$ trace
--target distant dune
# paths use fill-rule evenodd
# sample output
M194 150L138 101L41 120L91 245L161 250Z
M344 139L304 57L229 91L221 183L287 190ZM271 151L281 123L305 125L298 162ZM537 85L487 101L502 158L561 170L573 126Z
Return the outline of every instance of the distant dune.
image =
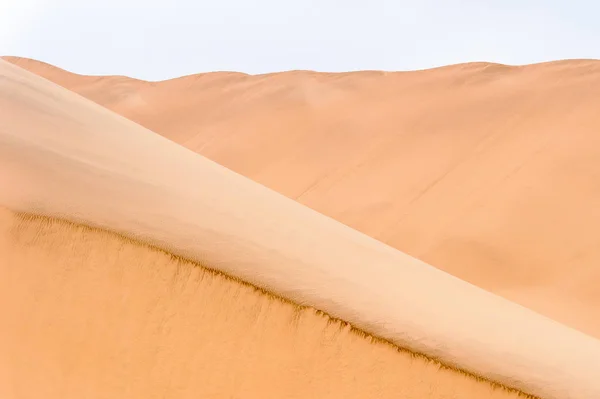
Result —
M414 72L365 72L326 74L302 71L253 76L237 73L207 73L159 82L147 82L124 77L94 77L77 75L33 60L9 57L5 59L78 93L150 129L264 185L458 277L600 338L600 294L597 287L600 276L600 130L600 61L574 60L516 67L483 63L465 64Z

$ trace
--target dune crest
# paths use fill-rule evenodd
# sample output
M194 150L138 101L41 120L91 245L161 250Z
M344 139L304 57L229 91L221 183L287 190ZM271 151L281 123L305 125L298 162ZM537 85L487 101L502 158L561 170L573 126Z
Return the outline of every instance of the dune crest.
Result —
M373 71L331 74L298 71L260 76L237 74L203 74L160 82L142 82L120 78L85 77L39 66L34 60L8 59L94 101L218 163L364 233L469 282L596 337L600 337L600 296L595 286L600 277L600 207L600 185L600 143L597 93L600 88L600 61L571 60L516 67L484 63L462 64L422 71L390 73Z
M596 371L600 368L600 341L588 336L460 280L282 196L54 84L6 63L0 63L0 133L0 184L7 189L0 191L0 204L16 211L59 217L124 234L225 273L299 304L314 307L401 347L438 359L443 363L542 398L597 398L600 394Z

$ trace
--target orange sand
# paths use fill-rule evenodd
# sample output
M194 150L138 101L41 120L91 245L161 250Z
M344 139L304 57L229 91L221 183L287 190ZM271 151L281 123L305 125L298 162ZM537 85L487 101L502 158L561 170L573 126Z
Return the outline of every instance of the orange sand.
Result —
M597 93L600 86L600 62L577 60L516 67L482 63L451 66L426 71L395 73L367 72L335 74L296 72L256 76L233 73L202 74L161 82L145 82L123 77L91 77L76 75L35 61L11 58L7 59L81 94L217 162L367 234L472 283L600 338L600 292L596 289L600 278L600 161L600 122Z
M317 307L404 347L432 355L454 366L546 398L595 399L600 393L596 372L600 367L600 342L452 277L243 178L96 105L20 69L0 62L0 206L83 221L156 244L294 301ZM7 322L1 329L0 386L9 396L146 396L168 392L181 398L202 392L180 367L190 361L195 372L214 364L223 364L215 377L206 377L204 388L226 396L246 389L249 370L246 366L233 381L224 381L223 370L232 369L243 352L261 351L254 361L278 367L277 377L303 380L290 371L301 369L305 356L314 357L313 346L304 351L293 347L274 353L254 342L270 329L271 318L249 316L256 324L256 335L245 341L240 337L253 328L235 328L244 318L241 312L225 313L223 328L231 335L206 331L208 351L188 337L197 331L192 323L203 317L218 320L204 299L192 306L198 317L187 317L189 304L223 283L236 287L225 297L237 303L240 284L222 278L213 282L203 270L159 252L103 233L53 220L15 216L7 212L0 221L0 268ZM423 370L412 366L399 369L405 375L419 375L394 392L401 397L424 396L423 388L429 397L468 396L471 388L459 381L466 376L450 370L448 382ZM338 366L326 360L324 368L334 373L320 382L314 374L307 376L298 395L324 395L320 383L330 389L336 374L360 375L371 372L375 382L386 372L374 370L355 372L347 361ZM361 379L353 388L357 395L386 395L381 384L374 388ZM490 394L490 384L468 377L469 384ZM148 369L161 375L151 377L164 386L152 389L148 381ZM361 350L357 341L341 349L347 355ZM291 323L295 328L305 311L297 308ZM210 296L219 312L224 305L220 295ZM164 266L153 267L153 255L163 255ZM302 333L295 336L296 346L311 335ZM136 389L132 381L141 381L145 388ZM308 323L319 332L317 318ZM129 385L118 385L124 374ZM197 271L203 278L188 280ZM287 361L289 371L278 370ZM221 351L217 345L228 336ZM254 395L266 394L258 387ZM130 247L139 248L129 257ZM179 354L184 343L188 351Z
M367 397L390 398L516 398L524 395L454 370L361 333L310 308L300 307L187 261L111 233L53 219L20 215L0 209L0 342L0 398L261 398L270 397L293 398L363 398ZM127 128L136 134L134 127L51 87L5 67L0 63L0 204L49 210L54 198L70 210L69 217L77 217L83 203L111 209L113 218L136 219L136 213L162 199L150 195L134 205L133 213L119 198L128 191L105 181L110 172L132 174L127 168L116 171L101 142L89 147L97 138L94 132L122 133L122 149L128 147ZM136 194L144 191L145 176L141 176L137 189L133 180L128 185ZM61 166L70 159L81 163L70 170ZM77 184L73 177L84 172L86 184ZM65 148L69 150L58 160L56 149ZM48 201L35 203L40 192ZM116 157L118 163L137 159ZM151 156L161 159L155 146ZM186 208L192 221L194 208ZM104 189L101 196L93 191L98 188ZM141 140L140 146L154 143ZM29 157L35 148L42 151ZM239 253L239 262L248 261ZM130 203L137 197L129 194Z
M453 370L353 331L349 327L311 309L298 307L164 253L104 232L48 219L23 217L2 213L0 223L0 260L9 259L10 267L0 265L0 312L9 323L0 325L0 395L3 399L24 398L74 399L85 398L137 399L168 398L291 398L345 398L510 399L524 396Z

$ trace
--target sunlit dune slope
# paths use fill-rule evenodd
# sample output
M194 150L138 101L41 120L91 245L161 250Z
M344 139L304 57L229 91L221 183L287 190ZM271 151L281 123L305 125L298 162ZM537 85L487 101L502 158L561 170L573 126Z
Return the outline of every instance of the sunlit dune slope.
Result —
M600 130L600 62L576 60L516 67L482 63L459 65L423 71L396 73L370 72L331 74L297 72L252 76L236 73L210 73L157 82L145 82L122 77L91 77L76 75L32 60L9 58L8 60L69 88L219 163L327 215L452 274L600 338L600 295L597 289L600 273Z
M0 63L0 205L19 212L57 217L109 230L149 244L251 284L297 304L312 307L410 351L421 353L446 365L543 398L596 399L600 394L596 371L600 368L600 341L458 279L280 195L60 87L12 65ZM165 257L155 250L134 250L135 244L54 220L16 216L10 212L3 217L0 265L4 310L9 322L2 325L4 364L0 365L6 389L53 389L79 393L94 388L94 376L108 374L109 388L119 389L119 373L134 373L135 382L148 377L143 370L138 374L134 368L158 361L162 365L186 364L176 354L195 328L193 318L188 320L186 310L206 294L203 287L224 284L230 280L187 279L194 272L191 264L174 257ZM426 378L416 390L431 389L431 398L462 388ZM277 353L300 367L313 355L312 350ZM97 362L78 364L84 350L102 351L104 345L110 355ZM27 371L34 367L34 354L49 368L61 367L48 374L42 367L32 371L41 385L29 387ZM184 392L186 385L173 375L162 380L172 392ZM233 328L234 318L246 318L233 311L222 314L224 328ZM257 341L271 319L255 319ZM227 341L231 348L252 352L261 348L239 343ZM220 375L235 360L220 359ZM334 375L350 365L345 361L332 367ZM122 347L139 338L139 349ZM102 324L103 312L116 323ZM489 382L478 388L491 393ZM194 356L191 343L184 356ZM165 265L164 275L154 262ZM204 332L208 343L214 332ZM304 336L297 336L296 345L300 346ZM202 362L200 354L189 362ZM315 325L317 336L325 330ZM140 284L132 283L140 272ZM46 269L35 277L37 267ZM230 331L232 341L240 334ZM17 388L10 383L23 380ZM273 359L270 368L281 362ZM372 393L383 388L367 388Z

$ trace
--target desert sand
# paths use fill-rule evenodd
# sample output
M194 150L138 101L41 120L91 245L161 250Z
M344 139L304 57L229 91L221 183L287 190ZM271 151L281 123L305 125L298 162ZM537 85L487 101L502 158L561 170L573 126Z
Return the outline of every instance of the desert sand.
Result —
M596 378L600 363L600 341L443 272L241 176L87 100L19 68L2 63L0 86L0 205L11 209L2 214L2 310L9 322L0 330L4 363L0 365L0 382L8 397L161 397L222 396L348 397L506 397L519 394L511 388L546 398L597 398L600 391ZM329 317L340 318L365 332L360 333ZM367 332L402 348L368 337ZM123 236L69 222L110 230ZM229 276L206 271L202 265Z
M435 362L350 330L349 326L308 308L301 308L167 254L104 232L49 219L20 216L3 213L0 236L3 253L11 262L12 269L0 268L0 299L2 315L12 323L0 326L0 394L4 398L257 398L429 398L505 399L523 397L517 393L441 366Z
M600 278L600 185L600 142L597 98L600 87L600 61L572 60L516 67L482 63L458 65L416 72L366 72L329 74L300 71L254 76L237 73L208 73L159 82L146 82L124 77L94 77L77 75L40 62L19 58L6 59L84 96L180 144L343 223L460 278L594 336L600 337L600 295L596 287Z

